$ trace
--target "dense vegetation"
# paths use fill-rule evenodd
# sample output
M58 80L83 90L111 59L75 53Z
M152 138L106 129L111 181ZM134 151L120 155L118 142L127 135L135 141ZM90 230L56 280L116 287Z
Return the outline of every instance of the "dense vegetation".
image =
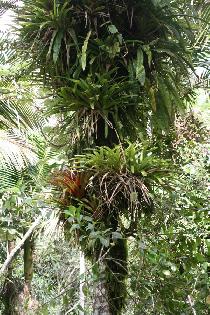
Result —
M206 92L203 113L194 110L199 94L206 90L209 82L209 24L210 10L209 1L137 0L96 0L23 0L19 6L17 1L3 1L0 14L10 9L14 12L15 25L12 34L2 33L0 43L0 196L0 236L1 240L0 311L4 314L85 314L103 315L138 314L208 314L210 302L209 283L209 221L207 176L209 167L206 116L209 99ZM202 75L195 74L202 68Z

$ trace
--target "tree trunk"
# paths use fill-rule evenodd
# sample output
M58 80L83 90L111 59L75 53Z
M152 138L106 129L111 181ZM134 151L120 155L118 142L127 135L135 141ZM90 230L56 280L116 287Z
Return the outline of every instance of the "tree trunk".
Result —
M34 312L38 305L37 301L32 296L31 288L31 284L33 276L33 256L34 244L34 240L32 236L30 236L24 243L24 283L22 291L19 295L18 304L17 306L18 314L23 315L28 315L30 310L31 314L33 310L33 312Z
M16 314L15 309L15 302L17 295L17 287L15 283L14 284L13 273L13 264L11 263L8 267L6 277L3 288L2 295L2 299L4 306L4 310L2 314L5 315L11 315ZM9 256L15 246L15 243L13 239L12 241L8 241L7 246L7 256Z
M84 254L80 249L80 296L79 294L80 305L82 309L79 313L79 315L85 315L84 311L85 303L85 296L83 290L84 283L85 267L85 259Z
M99 259L99 278L97 283L94 289L93 315L121 315L125 305L127 293L126 287L127 269L127 239L117 239L114 245L112 245L110 249L103 261Z
M5 271L8 270L9 265L10 265L22 247L27 239L30 237L34 230L40 222L42 218L42 216L39 216L33 223L27 232L26 232L24 236L18 244L13 248L12 249L7 257L6 261L5 261L0 270L0 276L2 273L3 275Z
M110 310L108 293L106 279L106 267L103 261L101 261L99 265L99 278L96 283L94 288L93 303L93 315L112 315Z
M33 276L33 255L34 243L34 239L31 237L27 239L24 244L24 280L25 278L24 286L24 290L26 295L31 295L31 283Z

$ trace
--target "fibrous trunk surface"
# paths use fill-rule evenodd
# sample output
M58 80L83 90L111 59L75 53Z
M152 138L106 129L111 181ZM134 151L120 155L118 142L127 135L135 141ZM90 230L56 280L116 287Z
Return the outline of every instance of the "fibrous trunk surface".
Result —
M109 306L108 293L106 284L105 273L105 266L103 262L100 262L100 267L99 265L100 272L100 276L98 280L95 285L94 289L93 306L93 315L111 315L110 307Z

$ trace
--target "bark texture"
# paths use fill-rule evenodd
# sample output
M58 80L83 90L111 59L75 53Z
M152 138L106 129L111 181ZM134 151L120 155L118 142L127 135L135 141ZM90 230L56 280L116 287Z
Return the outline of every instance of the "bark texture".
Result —
M10 252L9 250L9 254L6 260L2 266L0 270L0 275L4 273L8 268L9 270L9 265L10 265L17 254L22 247L25 243L26 240L30 237L34 230L38 225L41 222L42 216L39 216L34 222L21 240L15 247L13 246Z
M32 295L31 288L31 284L33 276L33 258L34 244L34 240L32 236L31 236L25 240L24 245L24 283L23 288L19 295L18 299L18 303L16 306L17 311L19 315L23 315L34 314L38 304L36 300Z
M32 237L30 237L25 241L24 246L24 280L25 278L24 289L29 293L27 294L31 294L31 283L33 276L33 257L34 241Z
M103 261L99 260L99 278L97 284L95 285L94 298L93 305L94 303L94 310L93 315L118 315L122 314L123 309L125 305L127 293L126 287L127 269L127 243L126 239L118 239L115 243L110 249Z
M13 276L13 264L10 264L7 269L5 280L1 294L1 299L4 305L4 309L2 313L4 315L16 315L17 313L15 309L15 304L18 294L18 285L15 280ZM8 241L7 248L8 246L7 254L8 252L7 256L9 257L15 246L15 242L13 241Z
M100 273L100 277L95 285L94 289L93 304L93 315L112 315L111 312L108 299L108 292L106 280L106 267L104 263L105 262L100 262L100 266L99 268Z
M81 250L80 253L80 295L79 293L80 300L79 298L80 302L80 305L82 309L81 311L80 309L79 315L85 315L84 311L85 305L85 295L83 291L84 282L85 266L85 259L84 254Z

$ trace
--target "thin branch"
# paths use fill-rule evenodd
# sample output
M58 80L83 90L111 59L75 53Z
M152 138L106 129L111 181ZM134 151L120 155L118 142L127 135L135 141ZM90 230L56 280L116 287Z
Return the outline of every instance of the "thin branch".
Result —
M34 222L21 240L11 252L4 263L3 264L0 270L0 275L5 273L5 272L13 260L15 256L15 255L21 248L26 240L30 237L34 230L39 224L41 222L42 216L41 214Z

